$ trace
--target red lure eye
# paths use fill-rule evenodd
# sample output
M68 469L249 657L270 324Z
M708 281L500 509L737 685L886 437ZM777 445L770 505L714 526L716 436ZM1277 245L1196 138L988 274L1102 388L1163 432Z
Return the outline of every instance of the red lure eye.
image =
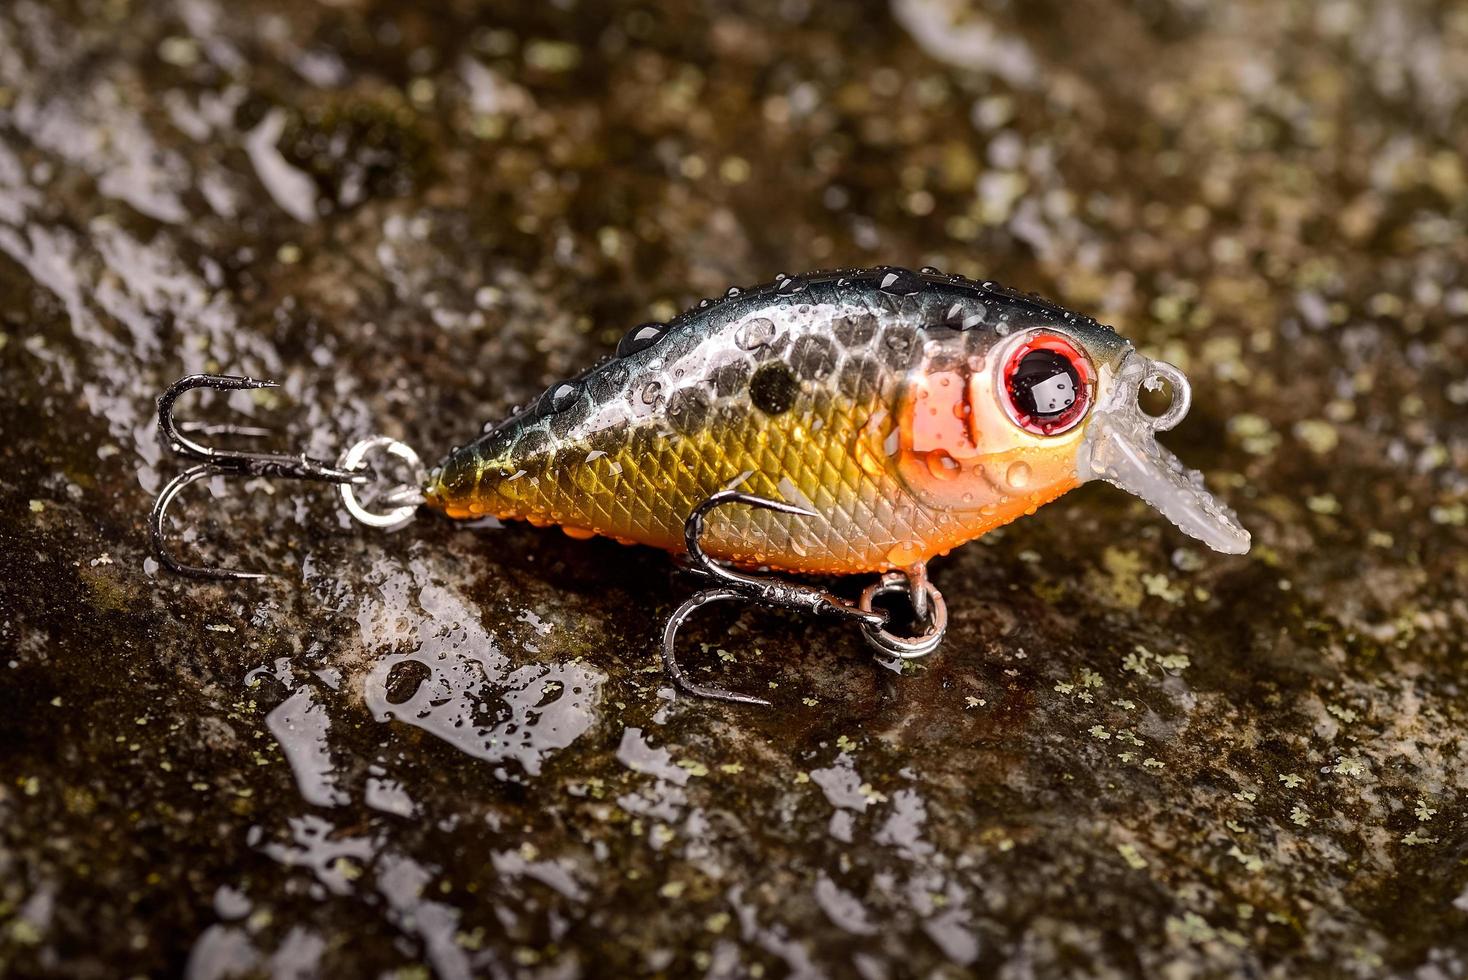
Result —
M1028 431L1044 435L1056 435L1074 427L1086 414L1092 394L1092 373L1089 361L1068 339L1049 333L1037 333L1024 339L1007 357L1003 371L1003 399L1007 412L1015 423Z

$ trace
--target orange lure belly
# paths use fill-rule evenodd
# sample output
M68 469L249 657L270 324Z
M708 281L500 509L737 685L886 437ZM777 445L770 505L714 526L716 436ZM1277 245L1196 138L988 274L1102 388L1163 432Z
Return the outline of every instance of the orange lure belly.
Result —
M736 406L710 407L698 428L682 433L659 422L599 432L585 438L516 440L526 450L495 456L470 453L445 469L428 495L428 505L460 520L487 516L561 528L574 537L604 536L679 553L685 551L684 524L692 510L714 493L730 488L814 511L814 518L733 505L709 514L702 542L708 555L744 567L769 567L793 572L845 574L910 567L1026 514L1076 485L1074 479L1001 493L985 482L985 504L958 512L926 503L910 490L900 471L920 466L925 473L942 467L911 446L898 412L875 398L861 403L835 392L816 391L807 400L807 410L770 416ZM1015 469L1004 453L976 459L972 454L960 464L993 474Z

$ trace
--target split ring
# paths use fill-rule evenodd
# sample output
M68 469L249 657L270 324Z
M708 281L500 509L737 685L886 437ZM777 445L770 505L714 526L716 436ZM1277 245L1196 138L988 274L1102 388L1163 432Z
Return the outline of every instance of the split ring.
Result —
M385 499L392 501L411 500L381 513L368 510L357 497L357 484L340 482L338 489L344 506L354 519L368 526L387 529L399 527L412 520L422 500L421 487L427 476L426 469L417 453L403 442L387 436L379 435L360 440L345 451L338 461L338 468L355 471L363 469L368 455L376 451L384 451L406 463L412 472L415 485L404 484L391 491Z
M864 612L873 612L873 602L880 596L898 593L906 595L916 608L925 603L929 612L924 621L925 630L917 636L903 636L892 632L884 626L863 623L862 631L869 644L879 652L905 660L918 658L929 655L941 644L947 629L946 604L940 592L925 577L919 584L901 572L890 572L864 590L858 602L858 607ZM915 588L920 591L921 599L915 599Z

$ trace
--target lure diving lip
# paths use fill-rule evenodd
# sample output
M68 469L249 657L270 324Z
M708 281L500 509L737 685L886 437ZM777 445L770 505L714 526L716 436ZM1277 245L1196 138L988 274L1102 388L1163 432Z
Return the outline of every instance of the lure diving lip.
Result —
M1176 367L1132 353L1123 363L1106 401L1099 406L1077 461L1078 471L1091 478L1101 479L1138 496L1174 523L1179 529L1224 554L1244 554L1250 549L1251 537L1233 512L1207 491L1201 474L1184 466L1178 458L1156 441L1154 433L1174 428L1186 414L1192 394L1185 376ZM1159 378L1167 380L1173 391L1173 402L1166 414L1153 418L1140 409L1138 388Z
M360 503L368 456L385 451L418 469L417 455L395 440L363 440L333 466L310 458L212 450L181 435L171 416L173 399L187 387L254 388L268 383L207 376L185 379L160 398L160 428L174 450L200 461L161 492L151 523L159 559L175 571L215 576L243 574L179 564L162 547L163 512L181 488L205 475L261 475L336 483L352 516L378 526L399 523L419 502L452 518L498 517L560 527L575 537L601 535L678 552L710 585L672 615L664 634L663 661L676 684L693 693L755 704L763 700L695 683L680 670L672 649L678 627L692 611L711 601L741 599L855 620L876 648L902 658L934 650L946 624L943 600L926 576L927 560L1026 514L1090 479L1103 479L1144 499L1182 530L1222 553L1243 554L1251 540L1232 512L1155 439L1182 421L1192 401L1188 381L1177 367L1149 359L1109 327L1028 294L936 271L880 267L788 277L705 301L669 322L636 326L618 343L617 354L579 376L553 384L538 400L449 453L438 466L386 495L392 509L380 514ZM767 573L771 570L822 574L881 573L858 602ZM900 634L873 600L887 593L905 594L918 625L917 635ZM1166 382L1172 405L1156 418L1141 410L1139 391Z

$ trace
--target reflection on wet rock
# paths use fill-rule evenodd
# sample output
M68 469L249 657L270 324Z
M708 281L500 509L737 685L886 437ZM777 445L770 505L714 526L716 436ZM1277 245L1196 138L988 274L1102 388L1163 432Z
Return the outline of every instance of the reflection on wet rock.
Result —
M365 703L377 720L402 722L422 729L469 755L490 762L514 760L531 776L538 774L546 758L573 743L593 725L604 673L579 661L552 662L533 644L514 658L480 624L481 614L469 606L452 588L427 580L427 567L416 561L409 572L388 571L379 588L386 601L366 600L356 614L369 655L386 648L363 678ZM404 601L423 610L423 618L408 622L401 614ZM401 682L405 666L422 678L415 686Z
M348 798L337 786L327 738L330 726L324 707L317 702L311 687L301 687L266 717L266 725L281 747L295 776L302 798L309 803L321 806L332 806L347 802Z
M686 785L690 777L689 771L673 764L668 748L655 748L647 743L640 728L630 727L623 732L620 746L617 751L617 760L629 769L665 780L679 786Z
M370 807L381 812L405 818L414 816L417 812L417 807L400 782L396 780L374 777L367 780L364 802Z
M360 874L360 868L370 862L377 850L374 840L364 837L337 836L335 827L323 818L309 814L287 820L291 836L291 842L266 842L260 849L280 864L308 868L325 889L337 895L346 895L352 891L351 882Z

